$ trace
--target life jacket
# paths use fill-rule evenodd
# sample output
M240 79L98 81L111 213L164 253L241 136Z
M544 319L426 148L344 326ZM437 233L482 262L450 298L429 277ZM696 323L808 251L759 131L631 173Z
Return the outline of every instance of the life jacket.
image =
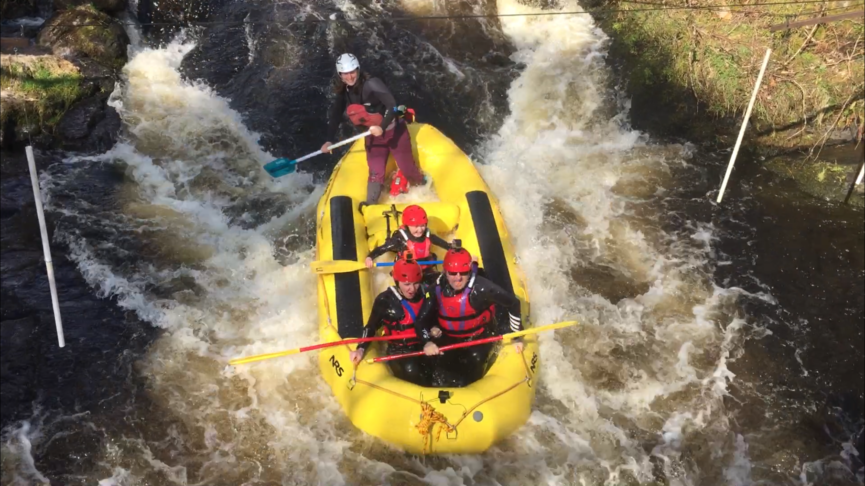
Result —
M424 240L420 242L413 241L407 227L403 226L398 230L406 242L406 250L399 253L398 258L401 259L405 259L408 254L411 253L415 261L425 259L430 256L432 244L430 238L430 234L429 229L427 229Z
M414 323L424 301L423 297L416 302L412 302L404 298L395 287L388 287L400 301L404 311L404 318L398 322L383 321L385 325L384 336L395 336L404 337L405 341L404 345L413 345L418 343L415 327ZM398 341L390 341L394 344L403 344Z
M385 107L380 103L373 104L370 100L364 99L364 85L368 80L358 80L358 84L352 87L348 87L344 90L343 95L345 100L346 114L352 123L356 126L378 126L382 123L385 112Z
M494 305L480 312L471 306L469 297L472 291L475 280L475 274L471 279L463 291L451 297L444 297L440 280L436 286L436 293L438 300L439 313L438 318L439 325L445 334L452 337L465 338L477 336L483 332L487 323L491 322L495 311Z
M376 126L380 126L383 121L383 115L376 113L369 113L366 106L362 104L349 104L346 110L346 113L352 123L356 126L364 126L369 127Z

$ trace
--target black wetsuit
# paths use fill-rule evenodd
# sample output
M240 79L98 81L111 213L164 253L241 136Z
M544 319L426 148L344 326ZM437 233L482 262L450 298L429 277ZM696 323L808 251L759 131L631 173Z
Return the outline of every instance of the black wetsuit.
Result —
M407 228L402 231L397 230L380 246L375 248L369 253L368 257L374 260L387 252L394 252L398 254L408 249L406 237L417 243L422 243L427 237L425 234L419 238L414 237ZM424 277L424 282L429 285L434 285L435 278L436 274L434 265L423 265ZM450 246L445 240L429 232L429 238L432 246L436 246L447 250ZM414 257L416 261L435 261L439 258L431 251L428 256L423 258Z
M396 104L396 100L384 83L378 77L371 77L365 80L359 79L354 86L347 87L343 94L337 96L332 106L329 114L328 133L327 140L335 140L340 125L345 119L345 113L349 104L361 104L365 106L368 113L377 113L383 115L382 129L386 129L394 119L396 115L394 108Z
M398 324L406 318L406 310L402 302L403 297L392 287L379 294L375 300L367 325L364 329L363 338L375 336L382 324L387 327L390 333L398 332L402 326ZM427 292L421 287L414 298L409 302L416 304L422 301L416 318L413 323L415 333L414 337L403 340L388 341L386 355L403 354L422 350L423 344L429 341L427 326L422 325L421 318L429 318L433 313L430 308L432 304L425 296ZM422 356L393 360L387 362L395 377L423 386L430 386L432 367L425 365L426 358ZM367 349L373 343L368 342L359 344L358 349ZM415 336L421 336L420 340Z
M494 318L491 322L483 327L483 332L471 337L462 337L448 333L437 319L431 319L424 315L419 315L417 319L430 326L435 325L442 328L443 334L440 338L434 340L440 347L461 342L471 341L522 330L521 313L521 303L516 296L484 277L475 274L468 300L469 305L479 313L490 309L493 305L497 306ZM489 343L445 352L439 359L437 370L434 373L433 386L452 386L459 387L466 386L482 378L488 369L487 361L495 343ZM442 273L435 282L440 286L443 297L453 297L461 293L456 291L448 284L446 276ZM435 287L425 295L430 304L428 308L434 309L441 318ZM422 334L422 340L428 339L426 334Z

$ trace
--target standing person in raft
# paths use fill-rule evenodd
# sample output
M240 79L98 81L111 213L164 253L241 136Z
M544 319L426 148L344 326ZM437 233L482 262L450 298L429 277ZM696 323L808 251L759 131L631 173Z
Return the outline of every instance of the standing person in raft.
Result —
M404 336L406 339L389 341L386 354L395 355L423 350L426 355L431 356L439 353L437 345L431 342L418 316L422 314L429 316L431 312L428 308L431 304L421 289L422 271L420 266L415 260L398 260L394 266L393 275L395 285L378 295L374 302L370 316L362 337L365 338L374 336L383 324L387 336ZM424 366L424 357L411 357L387 362L395 377L423 386L429 386L431 382L431 368ZM350 355L350 359L356 367L361 361L371 342L366 342L360 344ZM422 348L420 336L424 336Z
M477 274L477 265L468 251L458 247L457 241L457 248L449 249L444 260L444 271L437 280L433 291L428 293L426 299L432 301L428 309L438 309L438 325L428 332L431 337L440 338L440 346L476 340L522 330L520 301L513 293L505 291L502 287ZM444 383L434 383L434 386L466 386L482 378L486 371L487 360L494 344L489 343L444 352L439 360L439 368L436 372L442 379ZM497 304L508 310L508 322L495 322ZM522 353L525 345L520 338L514 341L515 352ZM425 323L428 316L422 314L418 319Z
M331 108L328 127L328 141L323 144L321 151L327 153L337 134L341 123L346 114L355 127L369 127L371 135L365 138L365 143L369 173L366 204L377 204L385 179L385 173L388 155L392 154L401 172L410 183L416 185L423 184L424 179L413 157L410 135L405 121L397 117L395 98L381 80L361 71L358 60L354 55L346 53L341 55L336 62L337 76L334 83L336 98Z
M373 268L374 259L388 252L396 252L400 260L411 254L416 261L433 261L437 259L436 254L432 252L432 246L436 246L446 250L451 247L446 241L430 232L428 228L428 218L424 209L416 205L410 205L405 208L402 215L402 226L387 239L384 244L372 250L365 261L366 268ZM433 266L426 266L425 273L434 272Z

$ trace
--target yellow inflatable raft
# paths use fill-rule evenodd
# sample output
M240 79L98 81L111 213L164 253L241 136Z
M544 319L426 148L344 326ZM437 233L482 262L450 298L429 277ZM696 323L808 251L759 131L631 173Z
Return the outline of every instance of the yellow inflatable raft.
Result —
M482 379L464 388L426 388L395 378L385 363L361 364L356 370L349 362L349 353L354 346L333 347L320 352L320 365L322 373L351 422L363 431L413 453L479 453L513 433L528 420L534 395L533 377L538 373L539 360L536 340L529 338L521 355L511 345L499 346L493 365ZM432 184L440 202L420 203L428 213L430 230L441 236L461 239L463 247L479 257L488 278L506 289L512 289L522 302L523 325L529 327L529 300L507 231L495 199L471 161L452 141L432 126L416 123L409 125L416 159ZM342 260L363 261L371 250L387 237L387 223L383 214L391 205L366 206L360 213L359 202L365 201L368 173L363 143L360 139L336 167L317 208L317 260ZM372 273L386 269L319 276L318 289L321 342L327 342L360 336L375 297L385 288L374 288ZM380 356L385 346L376 343L364 358ZM402 210L407 204L398 204L395 208ZM391 158L388 173L395 166Z

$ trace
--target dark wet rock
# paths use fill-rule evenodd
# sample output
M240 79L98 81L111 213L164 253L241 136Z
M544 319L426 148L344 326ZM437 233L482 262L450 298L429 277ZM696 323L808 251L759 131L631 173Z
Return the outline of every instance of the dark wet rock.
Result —
M501 67L509 67L514 63L510 60L508 56L500 52L490 52L482 57L483 61L494 66Z
M119 13L126 9L128 4L127 0L54 0L54 6L56 10L67 10L91 4L100 11L108 13Z
M104 109L104 117L92 130L88 139L88 147L97 152L105 152L117 142L118 136L122 127L122 121L120 116L114 108L106 105Z
M60 12L47 21L37 40L39 45L50 47L55 55L66 57L88 57L106 66L120 68L127 61L127 47L130 41L122 26L114 19L90 6L88 5Z
M4 124L0 128L0 148L6 148L11 147L13 141L15 136L15 121L14 119Z
M56 128L56 134L65 142L71 142L85 139L89 134L91 129L105 117L105 99L99 98L90 98L79 102L67 111L61 119Z
M80 58L70 61L77 67L82 78L82 90L88 93L97 93L102 96L106 96L112 92L117 78L117 71L111 67L108 67L90 58Z
M55 132L60 144L64 149L81 150L105 151L115 143L122 124L119 116L114 108L107 105L107 96L98 96L81 101L64 114L57 126Z
M14 93L4 92L4 96L0 100L0 148L7 149L12 149L42 132L41 128L34 118L27 116L27 106L28 102L15 95Z
M2 0L0 3L0 16L4 19L10 19L28 16L34 16L38 14L38 6L36 0Z
M0 144L4 149L19 150L28 143L38 147L60 147L82 150L82 143L69 145L67 140L87 141L86 132L92 130L102 119L114 114L104 106L116 80L116 70L90 58L65 59L49 54L2 55L4 94L0 103L0 118L2 122ZM110 146L116 132L108 131L105 126L96 139L100 146L105 146L107 137ZM62 135L55 138L55 126L63 120ZM96 107L101 104L102 110Z

